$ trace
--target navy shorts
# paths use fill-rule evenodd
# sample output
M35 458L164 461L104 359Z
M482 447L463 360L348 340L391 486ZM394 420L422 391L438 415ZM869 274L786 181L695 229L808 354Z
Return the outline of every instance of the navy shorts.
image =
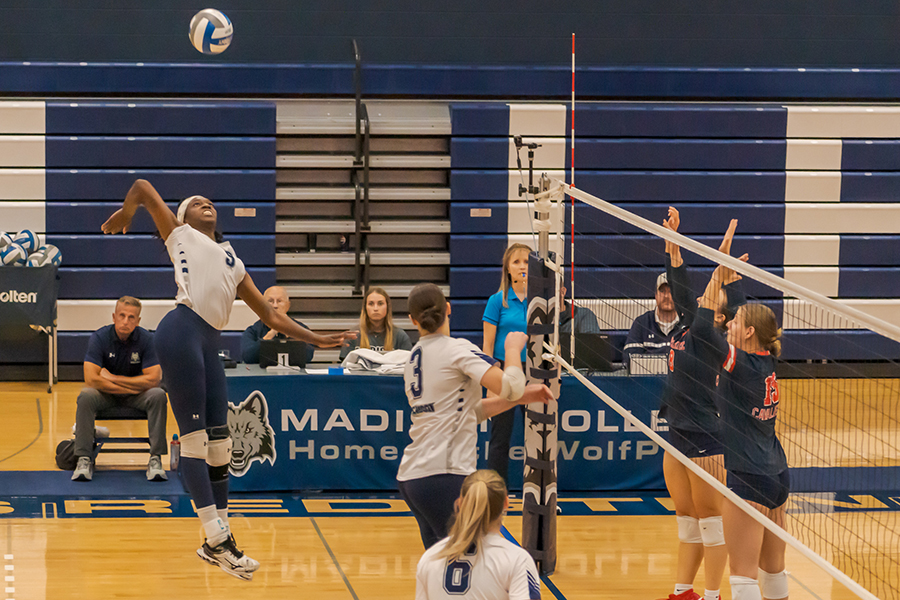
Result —
M714 435L708 432L698 432L679 429L670 426L669 429L668 441L680 452L689 458L697 458L720 455L724 453L724 446L720 440Z
M744 500L757 503L769 509L774 509L784 504L788 498L790 490L790 484L789 471L786 469L777 475L764 475L741 472L728 471L726 483L729 488Z

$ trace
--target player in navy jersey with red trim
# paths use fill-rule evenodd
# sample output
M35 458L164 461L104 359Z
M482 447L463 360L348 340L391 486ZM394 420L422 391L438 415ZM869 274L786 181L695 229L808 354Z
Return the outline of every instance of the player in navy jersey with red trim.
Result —
M774 312L763 304L752 303L741 306L728 326L727 339L713 333L713 311L723 283L738 277L732 270L720 265L716 270L701 300L696 322L706 325L696 329L693 334L704 339L715 348L715 355L723 362L718 387L718 403L726 443L724 456L728 487L775 523L783 527L786 501L790 492L786 456L775 431L779 400L779 391L776 373L776 358L781 351L780 332ZM726 502L723 508L724 533L729 554L730 580L733 600L779 600L788 596L787 576L784 570L785 543L732 503Z
M723 449L718 412L715 403L715 387L721 364L714 347L699 339L693 333L698 300L692 292L687 271L678 245L666 241L666 272L676 310L680 316L679 327L671 338L668 359L669 372L659 414L668 421L670 442L677 450L724 483ZM727 559L722 520L722 496L670 454L666 452L663 464L667 488L674 503L680 544L675 589L669 600L696 600L701 597L694 592L692 584L702 561L705 565L705 587L704 600L718 600L721 581ZM724 339L725 324L734 315L734 306L744 302L738 279L719 292L713 322ZM677 233L680 222L679 212L671 206L663 226ZM729 253L737 221L732 219L719 250Z

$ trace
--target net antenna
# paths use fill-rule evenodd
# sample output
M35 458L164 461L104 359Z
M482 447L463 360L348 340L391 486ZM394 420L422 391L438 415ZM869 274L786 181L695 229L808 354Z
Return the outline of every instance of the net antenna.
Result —
M900 539L881 518L881 512L860 513L878 528L875 535L850 529L844 512L816 508L816 494L793 494L786 504L789 508L785 527L798 530L798 534L820 549L818 553L785 529L777 525L676 449L657 433L581 374L560 354L557 345L546 343L544 358L558 363L632 425L755 520L860 597L869 600L877 597L870 589L887 598L900 598L900 586L896 580L900 561ZM890 394L873 428L881 428L888 433L866 431L852 405L845 414L840 403L855 400L844 396L839 380L815 381L815 390L833 394L823 402L818 397L799 398L798 411L813 411L813 419L821 419L821 430L804 428L804 415L784 417L784 406L778 425L790 466L845 466L841 461L847 456L860 457L865 465L894 467L900 451L895 441L897 402L896 382L868 381L869 386ZM691 252L736 271L757 286L761 284L778 292L783 298L785 329L811 328L826 315L826 329L867 329L895 342L900 342L899 327L720 252L589 194L559 179L551 178L551 191L568 195L602 211L601 218L605 220L610 216ZM861 553L860 557L848 557L846 546L851 544ZM854 447L860 439L866 441L864 450ZM827 492L818 496L833 500L836 494ZM842 568L825 559L821 553L831 556ZM896 361L887 357L890 366L896 374ZM858 375L861 371L851 364L848 369ZM874 408L859 401L861 408L869 410ZM837 540L827 539L827 535L835 532ZM873 450L873 440L882 445ZM832 427L840 429L836 435L831 431ZM822 452L815 443L822 443Z
M536 190L532 226L538 237L537 251L529 254L527 324L526 333L530 334L526 350L525 372L527 384L539 383L549 386L555 399L546 404L534 404L526 406L524 444L526 453L523 478L523 521L522 546L531 554L542 574L552 574L555 570L557 558L556 532L558 423L559 369L550 357L544 355L543 348L545 344L558 348L559 330L559 299L563 268L558 259L560 253L550 251L550 233L556 222L557 248L562 248L563 203L564 197L560 185L552 186L550 178L544 173Z

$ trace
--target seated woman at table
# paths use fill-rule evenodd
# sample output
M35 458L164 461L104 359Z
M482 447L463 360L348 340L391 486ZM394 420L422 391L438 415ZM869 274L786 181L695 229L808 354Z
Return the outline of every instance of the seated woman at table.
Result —
M340 360L344 359L350 352L358 348L368 348L382 353L400 349L405 350L412 350L411 340L403 329L394 326L392 316L392 308L390 296L382 287L371 287L366 293L360 315L360 323L359 338L348 341L342 348L340 354Z

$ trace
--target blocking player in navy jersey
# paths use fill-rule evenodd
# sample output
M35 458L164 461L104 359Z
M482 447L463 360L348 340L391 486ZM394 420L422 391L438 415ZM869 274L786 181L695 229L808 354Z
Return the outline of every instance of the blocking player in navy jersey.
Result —
M715 403L716 378L722 366L714 347L696 337L692 329L696 318L698 299L692 292L687 271L678 245L666 241L666 271L680 324L670 340L667 383L661 402L659 415L668 422L669 441L677 450L724 483L723 450L718 413ZM679 540L678 563L675 588L668 600L696 600L700 598L691 585L703 561L705 571L705 584L704 600L718 600L721 581L727 559L722 520L722 496L670 454L666 452L663 462L666 485L675 506ZM718 292L713 323L724 340L726 322L732 318L735 306L744 303L738 278ZM677 233L680 222L679 212L671 206L663 226ZM729 254L737 221L732 219L719 250Z
M412 289L408 299L410 316L420 333L419 341L413 348L404 373L405 391L412 410L411 443L405 448L397 476L399 491L417 520L424 545L428 548L447 535L448 524L465 477L476 471L477 453L477 424L519 404L547 402L552 396L548 387L536 384L526 386L520 356L529 336L521 332L511 332L505 338L506 366L502 371L496 361L467 340L451 338L449 334L450 305L435 284L421 284ZM491 393L482 400L482 387Z
M148 210L167 248L173 265L177 287L176 306L159 323L154 340L173 412L181 433L181 465L183 476L206 534L206 541L197 552L200 558L241 579L250 580L260 564L238 550L228 524L227 505L231 439L227 423L227 394L224 370L218 355L220 330L227 324L236 293L272 329L321 347L336 347L353 334L318 335L304 328L266 302L229 243L222 240L217 228L217 213L212 202L201 196L192 196L181 202L176 214L172 213L154 187L146 180L137 180L128 192L122 206L100 227L105 234L126 233L137 209L142 206Z
M781 332L773 311L760 303L749 303L739 308L728 326L727 340L714 333L713 312L722 284L736 277L732 270L719 265L703 295L697 317L694 335L703 338L715 348L715 354L723 362L718 387L718 404L723 426L723 439L727 440L724 456L728 487L775 523L783 527L789 480L786 456L775 431L779 402L779 390L776 374L776 360L781 348ZM725 501L723 509L724 534L729 555L730 583L733 600L778 600L788 597L787 575L784 570L785 543L732 503Z
M502 478L494 470L479 470L466 477L463 483L460 497L455 500L455 518L449 536L427 550L418 563L416 582L416 600L448 600L458 598L465 600L541 600L540 585L535 563L527 551L504 538L501 532L503 517L509 505L507 490Z

